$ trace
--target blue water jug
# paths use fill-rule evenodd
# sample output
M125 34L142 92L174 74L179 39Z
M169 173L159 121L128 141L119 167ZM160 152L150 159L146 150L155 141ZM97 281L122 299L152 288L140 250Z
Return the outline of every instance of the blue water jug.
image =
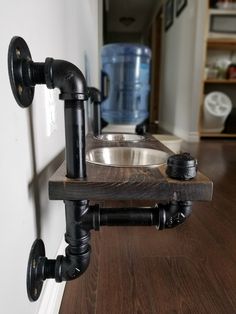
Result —
M150 87L149 82L150 70L151 50L147 47L143 45L122 43L117 44L110 44L103 46L101 54L102 68L102 90L104 85L104 80L109 82L108 94L102 103L101 108L101 114L103 119L107 122L113 124L139 124L148 118L148 98Z

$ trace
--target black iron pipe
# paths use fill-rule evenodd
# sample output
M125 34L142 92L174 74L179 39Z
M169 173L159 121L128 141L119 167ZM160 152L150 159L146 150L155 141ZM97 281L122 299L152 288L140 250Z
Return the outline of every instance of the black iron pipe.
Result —
M58 256L56 260L55 267L55 274L54 279L55 277L56 282L69 281L73 280L81 276L87 269L89 265L90 259L90 249L80 254L75 254L71 253L69 245L66 249L66 256Z
M88 232L90 231L83 223L83 219L87 214L89 210L89 202L86 200L80 200L76 201L65 201L65 211L66 227L66 231L65 238L66 242L71 244L71 245L75 246L79 243L81 239L87 236L88 236Z
M67 100L87 100L87 90L86 81L81 71L73 64L67 61L61 60L55 60L52 58L46 58L44 72L45 70L45 78L47 87L51 89L55 88L59 88L61 93L59 94L60 99Z
M95 136L97 136L101 135L101 127L102 129L101 122L101 104L95 102L94 105L94 118L93 131Z
M37 280L45 280L51 278L55 278L56 282L69 281L75 279L80 276L85 272L89 265L91 248L89 243L90 239L90 229L88 229L86 224L83 224L83 218L87 213L89 208L87 200L82 200L80 201L65 201L65 207L66 227L65 240L68 244L67 248L66 246L65 256L61 255L57 256L57 258L53 260L46 257L40 257L37 263L36 268L34 271Z
M86 81L81 71L76 66L69 62L62 60L55 60L51 58L47 58L45 62L45 66L44 68L46 84L48 88L54 88L56 87L60 89L60 99L65 99L65 127L66 149L67 178L82 178L86 177L85 145L85 127L84 106L84 102L87 98L87 90Z
M58 256L56 260L55 269L55 278L57 282L66 281L72 280L78 277L83 273L84 273L88 266L89 265L91 248L89 243L90 239L90 231L82 223L83 218L87 213L89 208L87 200L81 200L79 201L65 201L66 230L65 239L68 244L65 256Z
M168 204L168 208L166 209L165 210L165 224L163 228L173 228L183 223L190 215L192 211L192 202L190 201L173 201Z
M97 205L91 207L86 199L77 201L65 201L66 223L66 230L65 239L68 245L64 256L60 255L55 259L48 259L45 255L45 248L42 240L38 239L34 242L30 253L27 274L27 291L31 301L37 300L41 292L43 280L54 277L57 282L73 280L83 274L89 265L90 255L90 229L99 230L99 226L148 226L155 225L159 229L172 228L184 222L191 212L191 202L171 202L165 205L161 204L153 208L101 208ZM60 88L59 98L65 100L65 125L67 176L71 178L86 178L84 101L89 96L94 104L95 128L95 133L100 134L101 127L100 114L101 93L95 88L90 88L88 93L85 79L81 71L72 63L62 60L46 59L45 63L33 62L27 45L21 37L14 37L9 47L8 62L11 86L16 100L21 107L27 107L32 103L34 94L34 86L38 84L45 84L49 88ZM182 172L176 177L175 169L186 167L193 167L196 171L196 162L186 154L182 156L176 156L168 160L168 165L175 179L181 179ZM22 97L23 88L25 91Z
M192 209L192 202L188 201L182 202L177 202L173 201L166 204L158 204L158 206L152 207L147 207L141 208L137 207L131 208L101 208L97 205L90 206L86 214L82 218L81 224L88 230L94 229L95 230L99 230L101 226L150 226L154 225L160 230L167 228L172 228L184 222L191 213Z
M45 63L43 62L32 62L32 61L28 64L30 64L31 69L29 73L31 77L30 78L34 85L41 84L46 84L45 74L44 70L45 66Z
M18 68L18 77L21 77L22 82L24 86L30 87L34 87L35 85L42 84L46 84L45 73L45 63L41 62L32 62L34 61L23 59L25 60L21 60L21 61Z
M88 94L92 104L93 104L93 130L94 136L97 136L101 134L101 93L97 88L93 87L89 87L88 90Z
M66 156L67 178L82 178L86 177L86 170L85 147L85 127L84 106L84 102L77 100L65 100L65 106L64 110L65 120L65 129L66 151Z
M100 226L147 226L158 225L159 221L159 217L158 215L159 213L158 208L152 208L101 208L100 211Z
M21 60L18 70L18 76L22 79L25 86L29 87L33 87L38 84L46 84L48 88L60 88L60 93L59 98L65 100L65 129L66 151L67 177L72 178L82 178L86 177L85 145L85 127L84 106L84 102L87 98L87 90L86 81L81 71L72 63L62 60L55 60L52 58L47 58L45 62L46 63L36 62L26 59ZM96 102L98 99L94 98Z
M99 205L89 206L88 200L81 200L79 201L65 201L66 225L66 230L65 239L68 244L65 256L57 256L56 260L50 260L45 257L41 258L37 266L36 277L42 280L53 278L58 282L65 281L69 281L77 278L85 272L89 265L91 248L89 243L90 239L90 230L94 229L98 231L100 226L150 226L154 225L160 230L167 228L172 228L184 222L191 212L191 202L171 202L167 204L160 204L152 208L99 208Z
M68 244L66 249L65 256L61 255L57 256L56 260L49 260L46 258L42 259L38 266L37 272L38 276L44 280L50 278L54 278L57 282L73 280L81 275L85 272L89 265L91 248L89 243L90 239L90 231L87 226L82 224L83 216L87 214L88 210L88 201L84 200L80 201L65 201L65 206L66 228L65 239Z

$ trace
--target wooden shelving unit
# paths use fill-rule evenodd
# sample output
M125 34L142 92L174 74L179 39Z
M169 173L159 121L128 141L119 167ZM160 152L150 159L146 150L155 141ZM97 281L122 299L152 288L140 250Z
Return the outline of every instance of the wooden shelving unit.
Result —
M222 38L208 38L207 41L207 47L211 49L217 49L218 51L219 47L221 49L231 50L235 50L236 44L236 39L231 39L233 38L228 39Z
M87 170L87 175L86 179L70 179L66 177L66 166L64 162L49 180L49 198L52 200L73 200L88 199L92 194L92 199L101 201L108 200L151 200L156 201L158 194L158 201L165 201L172 200L174 195L176 201L195 200L202 201L211 200L212 196L212 182L199 171L194 179L186 181L171 179L166 175L166 164L156 167L151 168L145 167L115 167L103 165L98 165L87 162L86 166ZM147 136L145 139L137 143L127 142L122 142L122 147L135 147L157 149L165 151L169 154L173 153L171 151L152 136ZM86 142L86 148L87 152L93 149L105 147L120 147L121 142L106 142L97 140L91 135L87 135Z
M209 6L209 16L206 22L205 53L205 66L207 62L209 51L225 51L231 54L236 53L236 35L234 36L231 35L227 38L223 36L218 36L214 37L214 35L210 34L209 31L210 14L214 11L214 14L230 14L236 12L235 10L233 11L226 10L210 9L210 3ZM224 92L224 88L225 89L229 90L234 89L236 94L236 79L207 79L204 77L202 82L202 86L203 96L201 100L200 109L201 113L200 115L199 130L200 137L217 138L236 138L236 133L216 133L204 132L202 131L203 127L203 106L204 96L207 91L212 90L215 84L215 90L219 90Z
M236 84L236 79L231 79L233 80L229 79L208 79L203 82L206 84Z

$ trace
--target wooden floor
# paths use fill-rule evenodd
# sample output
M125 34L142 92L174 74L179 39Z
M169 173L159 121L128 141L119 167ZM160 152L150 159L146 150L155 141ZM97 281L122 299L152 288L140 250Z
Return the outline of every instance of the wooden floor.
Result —
M186 145L185 149L198 158L200 170L214 181L214 197L212 203L194 203L193 214L185 224L172 230L158 231L154 228L147 227L119 228L104 227L100 232L92 232L92 253L90 266L86 273L78 279L67 284L60 310L60 314L125 314L188 313L192 314L211 313L231 314L236 313L236 141L221 141L209 140L196 144ZM139 202L140 205L150 205L144 204Z

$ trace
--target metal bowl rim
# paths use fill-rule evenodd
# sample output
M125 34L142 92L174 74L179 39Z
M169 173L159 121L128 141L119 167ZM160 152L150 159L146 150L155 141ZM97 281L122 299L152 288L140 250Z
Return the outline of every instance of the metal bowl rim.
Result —
M170 155L167 152L160 150L150 148L134 147L101 147L97 148L94 148L89 150L86 154L86 162L97 165L109 167L126 168L156 168L167 164L167 160ZM154 164L138 165L125 165L111 164L107 164L102 162L94 161L89 160L89 152L103 150L105 149L108 149L113 151L122 149L125 150L143 150L155 152L160 152L164 154L166 154L166 161L158 164Z
M124 133L106 133L96 136L94 136L95 139L99 141L110 142L138 142L143 141L147 139L147 137L143 135L134 134ZM133 137L132 136L136 137L136 139L119 140L115 140L103 139L102 137L107 135L116 136L125 136L125 135L129 136Z

